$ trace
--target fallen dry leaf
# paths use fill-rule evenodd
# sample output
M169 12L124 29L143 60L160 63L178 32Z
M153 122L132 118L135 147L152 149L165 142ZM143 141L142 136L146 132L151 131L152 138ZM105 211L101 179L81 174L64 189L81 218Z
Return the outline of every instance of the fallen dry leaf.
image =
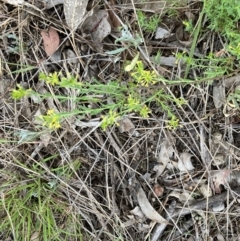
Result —
M41 31L41 35L43 39L44 49L47 55L50 56L58 49L60 42L59 36L56 30L50 27L48 31L44 30Z
M221 185L226 186L226 184L228 184L230 177L231 170L225 169L224 170L212 171L211 176L212 174L212 181L211 186L212 190L216 193L221 193Z
M64 3L64 12L66 20L67 25L69 26L71 30L75 30L82 22L83 19L86 11L87 3L88 5L88 0L65 0Z
M114 11L112 7L111 7L106 11L108 11L109 17L111 24L112 27L117 28L121 26L121 24L119 20L116 16L117 15L115 11ZM111 5L109 6L114 6L116 4L115 0L110 0L109 4Z
M130 119L126 117L127 118L120 119L118 122L118 128L120 133L127 132L132 133L134 131L135 127L131 120Z
M170 133L167 135L167 139L164 139L161 144L161 148L158 157L158 162L161 164L158 166L157 175L160 176L170 162L170 160L174 155L175 151L173 147L173 145L175 142L176 141L174 137L172 137Z
M225 208L224 202L220 202L219 204L218 202L214 204L212 208L212 211L215 212L220 212L224 210Z
M44 133L40 135L40 139L44 145L46 147L47 147L52 137L50 133Z
M177 28L176 33L176 37L180 44L184 46L185 47L190 47L193 41L193 40L189 34L188 32L184 31L183 25L181 25Z
M164 163L162 164L167 164L174 155L174 151L175 152L173 147L169 141L168 140L164 140L161 144L161 149L158 157L158 161Z
M71 49L67 49L65 52L65 58L67 62L68 63L73 64L77 64L78 62L77 56Z
M223 83L222 82L217 85L213 86L213 101L216 109L217 107L217 109L221 108L226 101L225 91L225 87Z
M196 16L190 11L186 11L185 14L185 16L189 19L187 20L195 21L196 20Z
M218 233L216 236L217 240L220 241L225 241L225 239L221 233Z
M139 206L137 206L132 210L129 212L131 213L135 216L136 216L141 219L143 219L145 216Z
M22 5L24 2L24 0L5 0L6 3L17 6L20 5Z
M94 42L95 40L97 43L101 43L104 38L110 34L111 30L111 26L109 22L108 21L108 12L105 10L99 10L91 16L87 18L84 22L82 27L84 32L90 33Z
M192 164L191 159L193 156L192 154L185 152L181 154L179 159L178 162L178 166L179 170L183 172L190 171L194 170L194 168Z
M149 202L142 188L140 186L139 189L137 191L137 200L140 207L144 215L149 219L156 222L161 223L168 223L167 220L162 217L152 206Z
M156 32L155 37L156 40L161 39L168 38L171 34L169 31L164 28L160 27L158 27Z
M65 3L64 2L64 0L42 0L45 4L46 9L49 9L57 5Z
M185 203L187 202L190 203L194 201L194 198L192 196L192 192L185 190L184 191L184 192L177 191L173 191L167 196L169 197L173 197L177 198L180 202L184 204Z

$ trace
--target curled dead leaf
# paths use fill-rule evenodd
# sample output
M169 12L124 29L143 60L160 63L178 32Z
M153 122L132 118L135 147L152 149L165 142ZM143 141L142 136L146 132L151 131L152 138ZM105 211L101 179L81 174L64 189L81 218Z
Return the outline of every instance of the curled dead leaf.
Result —
M158 157L158 161L164 164L167 164L174 155L175 151L173 147L169 141L168 140L164 140L161 145L161 149Z
M156 164L158 165L154 165L153 170L154 171L156 171L156 178L160 176L164 171L167 165L161 164Z
M226 186L228 184L230 177L231 170L225 169L224 170L212 171L211 174L212 181L211 186L212 190L216 193L221 193L221 185L224 186Z
M178 166L179 170L183 172L190 171L194 170L194 167L193 167L191 159L194 156L191 154L186 152L185 154L185 152L181 154L179 159L178 162Z
M139 206L137 206L132 210L129 212L131 213L135 216L136 216L141 219L143 219L145 216Z
M58 49L60 42L59 36L56 30L50 27L48 31L44 30L41 31L41 35L43 39L44 49L47 55L50 56Z

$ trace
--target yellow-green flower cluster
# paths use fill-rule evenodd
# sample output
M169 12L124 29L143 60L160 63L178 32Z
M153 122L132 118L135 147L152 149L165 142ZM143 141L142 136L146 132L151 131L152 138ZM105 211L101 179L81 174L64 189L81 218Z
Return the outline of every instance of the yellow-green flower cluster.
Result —
M145 105L141 108L140 113L141 117L145 118L149 117L149 115L151 112L151 110Z
M31 90L33 89L26 89L20 85L17 85L18 88L13 90L12 89L11 95L13 99L17 100L29 95L34 92Z
M179 126L179 119L174 115L172 115L170 120L167 121L168 125L167 124L167 128L171 130L174 129L178 128Z
M55 85L66 88L77 88L82 86L82 85L79 81L78 83L77 77L72 76L70 73L67 73L67 77L62 77L60 73L55 72L47 75L43 73L40 73L39 75L39 79L46 82L46 83L50 84L54 86Z
M131 75L135 81L136 81L138 85L145 86L147 86L155 84L157 81L157 76L155 72L153 71L146 70L145 71L144 66L142 61L137 61L134 69L131 73Z
M61 127L60 123L61 119L61 118L60 114L56 113L53 109L49 109L51 110L48 110L46 115L42 115L41 114L40 119L43 120L43 125L50 129L57 129Z
M102 120L101 126L104 131L108 128L107 127L114 125L120 117L117 113L118 112L114 111L110 110L108 114L109 115L102 116L103 119Z
M127 104L124 105L127 107L128 112L134 111L138 111L138 110L140 106L140 102L138 98L134 97L130 94L127 99Z

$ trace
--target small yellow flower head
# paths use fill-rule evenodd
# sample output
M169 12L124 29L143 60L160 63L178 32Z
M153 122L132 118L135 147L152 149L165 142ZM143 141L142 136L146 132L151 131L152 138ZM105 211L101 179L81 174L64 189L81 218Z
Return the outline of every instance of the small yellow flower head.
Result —
M150 116L148 115L152 112L151 111L146 105L141 109L140 114L143 118L146 118Z
M124 105L127 107L127 108L129 112L134 111L138 111L140 103L139 98L138 100L135 96L134 98L131 94L128 96L127 102L128 103Z
M108 114L108 115L102 117L103 119L101 125L101 126L104 131L108 128L107 127L111 126L116 123L117 123L117 121L119 118L118 114L117 113L117 112L110 110Z
M187 27L191 26L190 25L188 21L182 21L183 25L185 25Z
M180 126L179 123L179 119L175 116L173 115L169 121L168 122L167 128L171 130L174 130Z
M59 80L58 73L56 72L52 73L51 73L47 75L43 73L40 73L39 75L39 79L46 82L46 83L50 84L54 86L54 85L58 85L59 84Z
M49 109L47 112L48 117L49 116L54 114L55 113L54 109Z

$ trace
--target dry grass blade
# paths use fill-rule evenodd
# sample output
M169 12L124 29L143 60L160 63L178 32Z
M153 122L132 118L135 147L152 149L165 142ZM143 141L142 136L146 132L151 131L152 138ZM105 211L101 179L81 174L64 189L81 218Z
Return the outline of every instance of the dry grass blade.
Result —
M65 0L64 5L64 12L67 24L70 28L71 30L75 30L79 25L81 23L86 11L87 3L88 5L88 0L80 0L82 1L76 0Z

